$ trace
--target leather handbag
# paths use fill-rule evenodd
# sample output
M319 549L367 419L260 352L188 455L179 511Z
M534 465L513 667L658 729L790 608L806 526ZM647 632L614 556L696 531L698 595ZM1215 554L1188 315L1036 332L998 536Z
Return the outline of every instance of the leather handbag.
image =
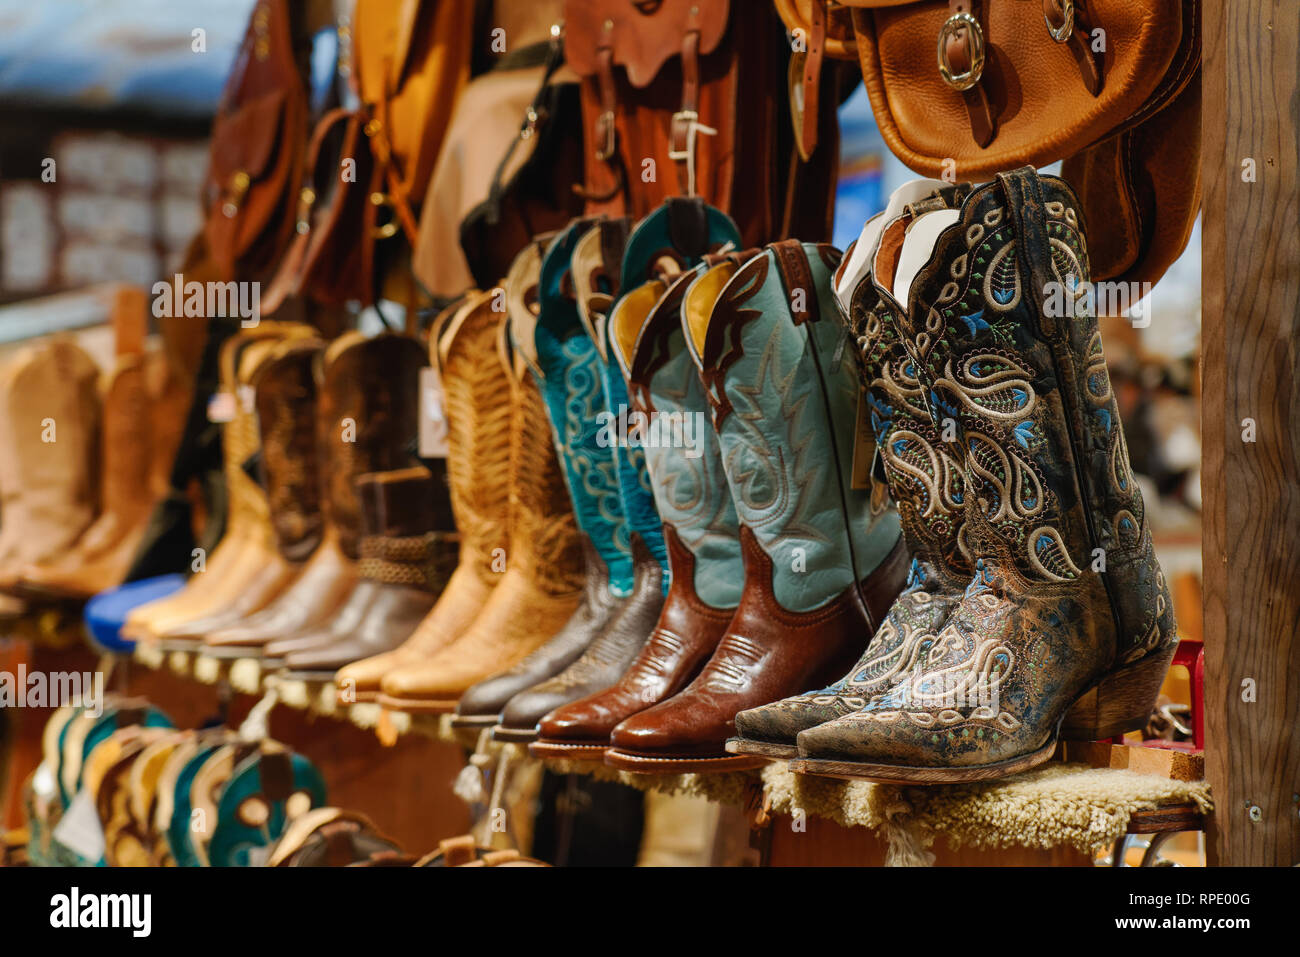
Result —
M787 54L780 42L773 42L775 20L771 6L693 0L568 0L566 7L566 54L569 66L580 76L585 152L585 214L642 218L672 196L695 196L733 216L747 245L758 245L795 231L810 236L829 235L835 156L821 157L823 165L813 170L797 160L783 115ZM817 115L820 122L833 126L834 103ZM746 157L764 157L763 162L745 162Z
M291 234L295 196L309 123L309 94L305 74L305 48L296 42L291 6L286 0L258 0L215 115L211 137L209 168L202 193L208 254L222 280L259 277L275 266Z
M418 235L416 219L460 90L469 79L475 4L456 0L367 0L356 5L352 29L355 82L367 119L364 129L385 186L375 198L391 211L390 230L402 229L413 247Z
M917 173L950 179L980 179L1027 164L1040 167L1066 159L1065 175L1078 187L1084 216L1094 227L1094 279L1155 280L1183 249L1199 206L1199 120L1191 118L1191 101L1199 102L1200 0L773 0L783 20L803 40L802 70L791 78L791 96L797 105L817 104L819 67L824 58L857 59L881 135L898 158ZM804 149L813 149L806 127L795 131Z

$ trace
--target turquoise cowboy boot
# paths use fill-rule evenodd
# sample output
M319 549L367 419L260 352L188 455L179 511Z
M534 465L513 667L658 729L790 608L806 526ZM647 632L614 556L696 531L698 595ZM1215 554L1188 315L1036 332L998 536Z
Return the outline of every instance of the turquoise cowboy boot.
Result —
M618 412L604 404L604 361L580 316L577 301L584 281L576 278L574 262L580 248L594 244L611 261L620 255L629 226L626 220L579 220L552 240L541 262L537 297L539 310L531 342L535 349L534 372L552 415L559 459L564 462L580 528L586 529L584 511L594 512L605 503L591 501L591 484L585 475L599 462L602 492L614 494L608 504L619 508L619 516L645 510L640 498L642 466L632 486L629 470L620 471L615 448L607 442L602 417ZM513 696L505 706L494 739L526 743L536 737L539 719L554 709L614 683L644 643L663 605L665 574L639 529L633 530L629 521L618 526L620 544L627 537L634 573L631 582L621 581L620 599L609 615L584 631L581 643L569 640L563 647L580 652L576 656L547 653L547 660L559 665ZM541 650L545 652L566 637L563 633ZM629 469L637 469L636 460L628 460Z
M791 241L774 244L739 267L714 267L688 290L682 317L698 358L737 519L746 578L739 604L725 634L702 671L681 693L622 722L614 729L605 762L623 770L681 772L731 769L762 763L762 758L724 753L737 713L829 682L846 671L876 630L905 581L909 562L896 514L868 474L855 481L853 462L859 388L849 337L836 318L831 276L841 257L833 247ZM719 296L709 287L725 283ZM697 296L712 309L695 306Z
M885 252L894 247L894 240L922 211L947 208L966 194L964 190L946 188L942 182L920 179L897 190L886 212L866 225L858 242L847 252L835 279L836 298L849 331L858 347L855 351L875 445L873 462L898 510L904 538L912 560L906 587L892 606L866 651L849 672L831 685L736 715L737 737L728 742L728 752L790 758L799 756L795 738L800 732L863 707L872 696L887 689L913 666L921 644L929 639L960 600L973 568L959 546L963 523L962 459L952 454L940 440L940 423L932 420L914 365L905 347L890 296L881 296L873 280L875 258L883 236L889 237Z
M736 514L724 473L717 438L708 419L708 402L683 330L680 311L689 285L708 268L702 264L670 281L652 280L622 297L609 323L613 353L627 382L632 405L644 433L642 442L663 527L672 577L666 603L646 642L620 679L610 687L554 711L542 720L539 740L529 750L538 756L603 759L613 728L627 718L678 693L693 679L719 643L740 599L744 575Z
M919 218L903 241L899 263L926 263L903 287L877 276L889 293L934 418L952 423L950 449L964 461L964 549L975 565L962 600L931 640L923 643L909 672L859 710L800 733L796 771L909 783L969 782L1000 777L1048 761L1060 736L1103 739L1142 726L1147 719L1177 643L1170 598L1152 544L1105 363L1097 320L1080 302L1089 280L1086 240L1074 194L1063 181L1024 169L1005 174L969 195L952 223L936 233L925 228L934 211Z

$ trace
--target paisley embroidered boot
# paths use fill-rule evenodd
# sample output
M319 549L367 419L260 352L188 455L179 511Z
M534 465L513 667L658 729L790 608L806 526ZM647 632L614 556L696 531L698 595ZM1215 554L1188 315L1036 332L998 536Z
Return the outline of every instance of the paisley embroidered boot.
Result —
M836 300L858 347L859 370L875 443L874 466L881 471L897 509L912 562L906 588L893 604L869 646L850 671L830 686L737 714L737 737L728 742L728 752L797 758L797 733L861 708L871 696L886 689L911 668L920 641L940 626L962 595L973 569L958 545L962 527L962 460L946 449L930 416L914 364L905 348L896 316L871 280L876 250L887 224L927 208L942 209L961 194L934 180L920 180L904 185L891 199L890 208L867 224L860 239L847 251L835 278Z
M1170 597L1155 556L1108 377L1097 321L1077 303L1089 279L1086 240L1075 197L1064 181L1025 169L1001 175L967 197L956 220L932 239L933 253L912 282L906 311L893 302L935 419L954 423L953 452L965 457L965 550L976 562L962 601L941 628L918 647L915 664L901 680L857 711L799 734L798 771L912 784L985 780L1024 770L1049 759L1060 736L1101 739L1144 725L1177 642ZM881 241L909 258L901 228Z
M774 244L734 271L709 315L686 308L687 333L694 339L727 480L738 517L745 576L740 602L724 636L698 676L681 693L624 721L613 730L606 763L621 769L672 772L722 770L762 764L762 758L724 753L738 712L828 683L849 669L905 583L909 560L901 536L898 516L870 486L855 488L852 458L859 386L845 329L835 318L831 274L841 258L833 247L790 241Z

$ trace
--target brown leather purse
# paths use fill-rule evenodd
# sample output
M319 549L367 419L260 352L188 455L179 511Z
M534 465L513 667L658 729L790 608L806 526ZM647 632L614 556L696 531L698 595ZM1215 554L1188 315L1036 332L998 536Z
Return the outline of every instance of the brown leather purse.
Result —
M733 216L747 245L759 245L796 231L810 237L829 235L835 156L824 157L816 170L798 162L783 114L786 56L773 34L776 23L771 7L712 0L566 0L566 61L580 77L585 151L585 214L642 217L673 196L696 196ZM833 104L816 116L833 126Z
M364 129L386 188L378 192L379 201L391 210L393 231L400 227L413 247L418 235L416 219L458 96L469 78L475 5L458 0L367 0L356 5L352 30L355 83L368 119Z
M300 50L288 0L259 0L252 12L250 22L222 96L212 127L209 167L202 196L205 213L205 235L208 254L221 279L258 278L275 266L286 245L292 228L295 190L299 179L309 115L304 49Z
M817 69L823 58L858 59L878 127L888 146L908 167L925 175L978 180L1026 164L1039 167L1066 159L1065 176L1075 185L1093 233L1093 278L1154 281L1183 249L1199 206L1199 121L1190 117L1190 102L1199 102L1200 0L773 0L788 29L800 31L807 49L801 76L792 78L792 98L805 104L817 102Z

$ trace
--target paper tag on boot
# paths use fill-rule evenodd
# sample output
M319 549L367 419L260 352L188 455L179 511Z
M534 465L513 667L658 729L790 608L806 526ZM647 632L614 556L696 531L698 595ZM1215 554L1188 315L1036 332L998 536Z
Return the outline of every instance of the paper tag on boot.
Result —
M444 408L443 390L438 369L432 365L420 369L419 386L419 414L418 455L422 458L446 458L448 454L448 429Z
M77 793L56 827L53 836L57 842L92 864L101 861L105 852L106 844L103 830L92 796L83 788Z
M860 389L858 399L852 463L851 489L856 490L871 490L873 486L873 466L877 448L874 432L871 427L869 403L866 391Z

